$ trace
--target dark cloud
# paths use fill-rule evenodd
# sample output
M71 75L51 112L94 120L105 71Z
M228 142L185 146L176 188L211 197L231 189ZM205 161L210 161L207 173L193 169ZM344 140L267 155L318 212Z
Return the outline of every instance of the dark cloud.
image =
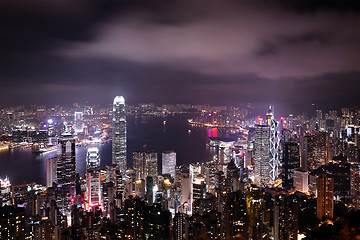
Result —
M45 1L5 0L0 3L1 56L0 61L0 79L6 92L0 98L3 106L20 102L18 95L26 96L30 101L56 103L67 101L91 100L104 103L110 100L109 95L124 94L133 102L206 102L227 104L241 102L271 102L294 104L317 102L324 104L354 104L359 100L353 89L357 86L360 68L360 44L360 25L359 4L354 1L265 1L202 0L148 1L106 0L102 1L68 0Z

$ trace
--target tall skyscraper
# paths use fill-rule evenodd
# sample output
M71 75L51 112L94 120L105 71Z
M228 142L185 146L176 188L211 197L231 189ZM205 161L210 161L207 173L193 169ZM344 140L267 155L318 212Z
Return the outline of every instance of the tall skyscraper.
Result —
M57 183L62 184L66 183L70 183L74 184L75 182L76 173L75 172L76 168L75 151L75 140L71 134L67 131L65 131L61 136L58 141L61 155L58 159L57 164Z
M284 187L288 188L293 186L293 180L294 170L300 168L300 160L299 147L298 143L292 142L285 142L284 145L282 163L283 187Z
M55 157L53 158L47 158L46 161L46 175L47 187L53 187L53 183L57 181L57 175L56 177L57 169L57 160L59 160Z
M274 225L274 236L275 240L286 239L292 239L296 240L298 233L298 203L295 197L281 194L275 197L274 206L274 215L273 219Z
M318 219L322 219L323 217L328 218L333 218L334 206L334 178L331 177L325 174L321 174L317 179L317 215Z
M152 177L154 181L155 181L158 174L157 167L157 153L154 151L140 152L142 151L135 151L137 152L133 152L133 166L136 180L137 180L141 179L146 180L147 176L148 176Z
M133 167L135 174L135 179L137 180L141 179L145 179L145 163L144 152L140 151L135 151L137 152L133 152Z
M99 149L95 147L90 147L87 152L86 163L86 193L87 201L89 205L90 208L95 207L101 205L101 195L100 166L100 162Z
M258 186L263 187L268 186L270 179L270 168L269 164L270 158L270 146L269 135L270 127L267 125L256 125L254 129L254 139L255 137L254 146L254 181Z
M157 164L158 160L157 157L157 153L154 151L147 151L149 152L145 152L145 161L146 165L145 170L145 178L149 176L150 178L152 176L154 183L158 175L158 169Z
M270 107L267 115L268 119L268 123L270 127L270 159L269 163L270 167L269 172L270 178L275 181L278 177L279 157L279 147L278 126L278 122L274 119L272 111L271 106Z
M125 100L123 96L116 96L113 103L113 113L112 145L112 163L118 165L121 174L124 174L127 168L126 153L127 146L126 145L126 119L125 104Z
M80 133L83 132L84 128L83 116L83 112L75 112L74 117L74 122L75 128L74 128L76 133Z
M175 177L176 158L176 152L174 151L166 151L162 153L162 174L169 174L172 176L170 177Z

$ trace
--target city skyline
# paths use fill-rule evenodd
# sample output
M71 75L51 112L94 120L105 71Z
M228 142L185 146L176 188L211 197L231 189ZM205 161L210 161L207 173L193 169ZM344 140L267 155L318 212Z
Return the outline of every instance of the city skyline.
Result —
M29 103L34 104L50 103L56 104L86 101L103 104L109 102L108 96L124 95L128 103L152 102L159 103L181 103L233 105L240 103L253 102L257 104L278 104L280 108L295 108L305 112L313 103L322 108L357 105L359 98L356 92L359 76L358 35L359 3L355 1L286 1L276 0L265 3L258 1L198 1L194 3L187 1L131 1L95 1L91 3L79 1L58 1L50 3L38 0L30 2L4 0L1 4L0 14L5 18L0 25L1 35L0 81L3 93L0 97L0 106Z

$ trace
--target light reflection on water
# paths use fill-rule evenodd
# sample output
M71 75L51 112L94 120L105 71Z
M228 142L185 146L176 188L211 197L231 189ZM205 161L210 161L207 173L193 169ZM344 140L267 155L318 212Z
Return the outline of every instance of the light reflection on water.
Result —
M217 136L217 129L195 128L190 127L187 123L188 115L169 116L165 119L160 117L156 118L128 118L128 124L127 129L128 134L127 138L128 150L128 167L132 167L132 152L139 150L154 150L158 152L159 168L161 164L161 152L167 150L175 150L177 153L177 164L187 164L198 161L203 162L211 159L210 151L206 146L206 142L209 136ZM53 152L43 155L34 154L31 149L15 149L11 150L4 150L0 151L0 177L8 176L13 184L20 184L26 182L33 182L46 184L46 158L55 157L57 153ZM81 147L76 149L76 166L77 170L82 176L85 172L85 162L87 147ZM102 145L98 145L101 159L101 166L104 167L111 162L111 143L106 143ZM208 136L208 130L212 132ZM166 120L166 124L164 126L164 120Z

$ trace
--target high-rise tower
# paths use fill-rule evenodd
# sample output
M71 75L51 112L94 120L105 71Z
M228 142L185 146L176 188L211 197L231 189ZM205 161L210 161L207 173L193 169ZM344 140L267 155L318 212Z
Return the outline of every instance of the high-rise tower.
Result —
M86 191L87 195L87 200L90 208L93 207L101 205L101 195L100 174L100 162L99 149L95 147L90 147L87 152L86 163L86 178L87 186Z
M270 105L269 111L267 115L268 119L268 123L270 127L270 159L269 163L270 167L269 172L270 178L275 181L278 177L279 159L279 146L278 127L278 123L274 118L272 110Z
M268 125L255 125L254 130L254 139L255 137L254 146L254 183L260 187L264 187L268 185L270 179L269 172L270 150L269 132L270 130Z
M112 123L113 121L112 138L112 163L118 165L121 174L125 173L127 167L126 156L126 119L125 104L125 100L123 96L116 96L113 103L113 118Z

